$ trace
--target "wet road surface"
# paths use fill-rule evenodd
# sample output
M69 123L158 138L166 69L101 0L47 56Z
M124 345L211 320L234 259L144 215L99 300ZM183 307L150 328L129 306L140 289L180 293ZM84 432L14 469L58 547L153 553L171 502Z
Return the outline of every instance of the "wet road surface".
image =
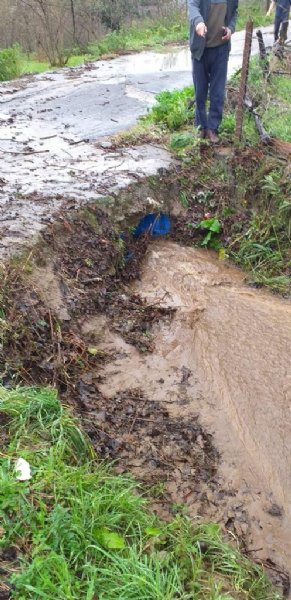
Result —
M191 84L191 63L189 49L182 47L160 52L146 52L93 63L77 68L69 68L34 76L27 76L15 81L2 84L0 88L0 204L0 257L18 249L35 235L63 204L64 199L74 198L77 204L93 200L116 191L141 177L156 174L160 167L169 168L172 159L165 151L151 146L111 152L106 148L96 147L95 142L129 127L154 103L155 94L162 90L180 88ZM229 75L241 65L244 37L244 32L237 32L233 37L229 68ZM272 42L272 26L264 38L267 45ZM253 53L257 51L257 43L254 39Z

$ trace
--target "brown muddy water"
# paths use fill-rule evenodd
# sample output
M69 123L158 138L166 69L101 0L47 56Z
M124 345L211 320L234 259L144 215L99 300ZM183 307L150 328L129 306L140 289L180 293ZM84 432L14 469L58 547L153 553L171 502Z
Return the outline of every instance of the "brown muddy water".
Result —
M245 286L241 272L219 260L210 252L178 246L170 241L152 244L144 261L141 279L133 288L151 303L158 303L176 309L174 319L155 324L155 351L151 354L143 355L116 334L111 333L105 321L92 320L86 323L85 331L97 333L103 349L114 351L115 359L103 367L100 389L108 400L125 391L139 389L169 411L174 419L189 420L198 415L203 428L213 435L213 441L220 454L216 485L205 491L207 497L203 518L219 521L239 535L244 536L255 558L272 561L286 570L291 570L291 381L290 361L291 335L291 303L263 291ZM195 500L195 489L184 498L181 490L176 490L177 501L187 504L190 516L199 517L199 507Z

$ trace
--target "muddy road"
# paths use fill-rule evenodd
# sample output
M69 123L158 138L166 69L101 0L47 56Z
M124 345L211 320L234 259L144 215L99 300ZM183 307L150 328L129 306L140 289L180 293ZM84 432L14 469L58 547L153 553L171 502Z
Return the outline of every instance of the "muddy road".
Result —
M215 483L204 486L186 470L185 478L181 475L188 459L170 451L165 436L160 458L175 465L177 475L168 477L170 470L164 467L165 485L173 503L185 503L194 519L198 515L219 521L247 542L248 548L255 550L254 556L263 560L272 559L276 564L291 570L291 469L290 464L291 442L291 389L290 366L291 331L291 304L263 291L253 290L243 285L243 273L221 262L210 252L181 247L171 242L160 242L150 246L144 263L141 281L134 284L134 291L144 296L151 305L160 304L177 310L173 320L159 322L154 329L155 351L144 356L120 337L112 333L104 320L87 321L85 329L102 341L101 349L114 353L117 359L103 367L100 391L109 400L138 389L148 398L157 402L161 411L166 408L173 419L189 424L198 416L203 429L213 435L213 443L220 455ZM133 450L130 458L131 470L139 477L155 480L155 462L142 463Z
M162 90L191 85L191 62L188 48L174 48L163 53L147 52L89 64L79 68L61 70L23 78L0 85L0 151L1 155L0 174L0 257L14 252L27 243L51 220L53 215L70 200L70 207L106 196L142 177L156 174L159 168L168 168L171 164L171 158L166 151L153 146L145 146L111 152L107 141L102 148L101 138L129 128L153 104L155 94ZM229 69L229 74L241 66L244 37L244 32L238 32L233 37ZM265 44L272 44L271 27L265 29ZM254 35L253 53L257 52L257 43Z

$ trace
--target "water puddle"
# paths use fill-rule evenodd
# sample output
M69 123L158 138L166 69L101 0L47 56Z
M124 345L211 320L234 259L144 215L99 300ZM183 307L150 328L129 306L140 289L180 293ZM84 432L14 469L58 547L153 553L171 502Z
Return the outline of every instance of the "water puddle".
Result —
M152 244L145 259L141 280L133 287L151 303L157 303L177 309L172 322L160 322L155 328L155 352L144 356L116 335L106 331L106 325L94 322L87 324L87 330L104 332L103 348L115 352L116 359L104 367L100 389L109 399L128 390L140 389L146 396L160 403L161 410L166 406L172 417L189 421L198 415L203 428L210 433L221 456L216 485L206 491L203 517L216 519L229 528L235 523L234 531L247 537L249 547L254 550L254 556L263 560L270 559L287 569L291 569L291 384L290 361L291 335L291 303L266 293L244 286L242 273L220 261L210 253L190 248L184 248L169 242ZM196 518L198 508L192 492L184 496L182 487L175 500L186 503L190 514Z

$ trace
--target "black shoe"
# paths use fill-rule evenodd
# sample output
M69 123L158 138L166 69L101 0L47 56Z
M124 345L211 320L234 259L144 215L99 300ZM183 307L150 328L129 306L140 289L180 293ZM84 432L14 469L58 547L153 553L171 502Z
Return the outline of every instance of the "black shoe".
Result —
M198 131L198 137L201 139L205 139L207 135L207 130L202 128L201 127Z

